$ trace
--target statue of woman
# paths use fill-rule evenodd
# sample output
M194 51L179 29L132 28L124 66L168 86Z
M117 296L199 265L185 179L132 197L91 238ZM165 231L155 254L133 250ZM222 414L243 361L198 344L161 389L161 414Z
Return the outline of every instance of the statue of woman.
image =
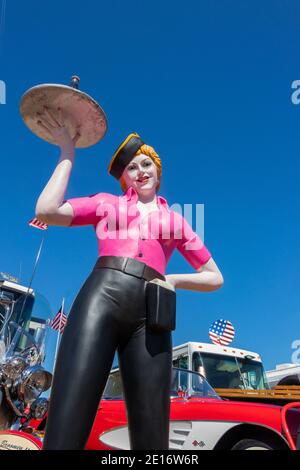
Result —
M161 160L153 148L145 144L137 134L130 134L118 148L110 162L109 173L119 180L123 191L121 196L102 192L89 196L64 200L65 195L74 161L74 148L78 135L72 140L63 123L63 118L60 111L54 112L46 108L39 122L55 139L61 150L61 155L52 176L39 197L36 206L36 218L50 225L71 226L93 225L98 241L99 258L73 303L60 345L52 385L43 449L60 450L66 449L75 450L84 449L112 366L114 355L117 351L127 413L130 445L131 449L168 449L169 439L170 394L172 359L172 340L171 331L154 331L146 326L146 285L155 278L165 282L168 287L175 290L179 288L197 291L214 291L223 285L222 275L206 246L183 217L170 209L166 200L157 194L162 173ZM189 274L175 274L165 275L166 264L176 247L197 272Z

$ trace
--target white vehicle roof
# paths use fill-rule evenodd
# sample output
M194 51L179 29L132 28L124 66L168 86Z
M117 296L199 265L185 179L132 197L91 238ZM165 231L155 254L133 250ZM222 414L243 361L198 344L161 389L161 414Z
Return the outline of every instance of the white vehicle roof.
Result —
M283 364L281 365L277 365L275 370L271 370L265 372L268 378L283 378L287 375L300 374L300 364Z
M0 281L0 288L3 287L5 287L13 291L21 293L27 293L28 289L28 287L23 286L19 284L5 280L4 281ZM32 295L34 295L34 291L31 287L29 290L29 294Z
M233 356L238 357L252 356L251 359L261 362L262 360L259 354L255 352L237 348L225 346L217 345L209 343L195 342L188 342L177 346L173 348L173 356L179 354L180 354L189 349L192 351L206 352L225 355L233 357Z

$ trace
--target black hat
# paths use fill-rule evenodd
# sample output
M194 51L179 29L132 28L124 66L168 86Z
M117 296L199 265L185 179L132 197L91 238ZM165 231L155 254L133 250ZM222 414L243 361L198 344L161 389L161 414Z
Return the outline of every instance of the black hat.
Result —
M108 172L117 179L121 177L123 172L125 168L133 158L136 153L139 149L144 143L140 137L137 133L131 133L121 144L117 149L112 158L109 165Z

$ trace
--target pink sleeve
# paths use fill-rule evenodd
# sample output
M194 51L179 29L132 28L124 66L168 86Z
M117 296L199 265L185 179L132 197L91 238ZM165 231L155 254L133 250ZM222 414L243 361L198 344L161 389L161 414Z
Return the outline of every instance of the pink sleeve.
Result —
M72 206L73 212L73 218L70 226L96 225L100 218L97 214L97 209L100 204L104 202L103 193L98 193L90 196L68 199L63 202L68 202Z
M197 270L199 268L209 260L212 256L196 232L194 232L192 228L184 218L180 216L181 222L181 226L180 237L177 241L177 245L176 246L178 250L184 257L193 268Z

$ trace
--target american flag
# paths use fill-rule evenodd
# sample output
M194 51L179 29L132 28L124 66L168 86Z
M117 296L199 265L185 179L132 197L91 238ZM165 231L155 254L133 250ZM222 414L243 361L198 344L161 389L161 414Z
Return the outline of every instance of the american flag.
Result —
M63 313L62 308L61 306L58 312L52 321L50 325L53 329L60 332L61 333L63 333L65 325L66 325L67 321L67 316Z
M47 230L48 226L47 224L40 221L36 218L32 218L28 223L29 225L42 230Z
M226 320L221 319L214 322L209 329L209 336L211 340L214 344L224 345L225 346L229 344L233 341L235 334L235 330L231 322L227 320Z

